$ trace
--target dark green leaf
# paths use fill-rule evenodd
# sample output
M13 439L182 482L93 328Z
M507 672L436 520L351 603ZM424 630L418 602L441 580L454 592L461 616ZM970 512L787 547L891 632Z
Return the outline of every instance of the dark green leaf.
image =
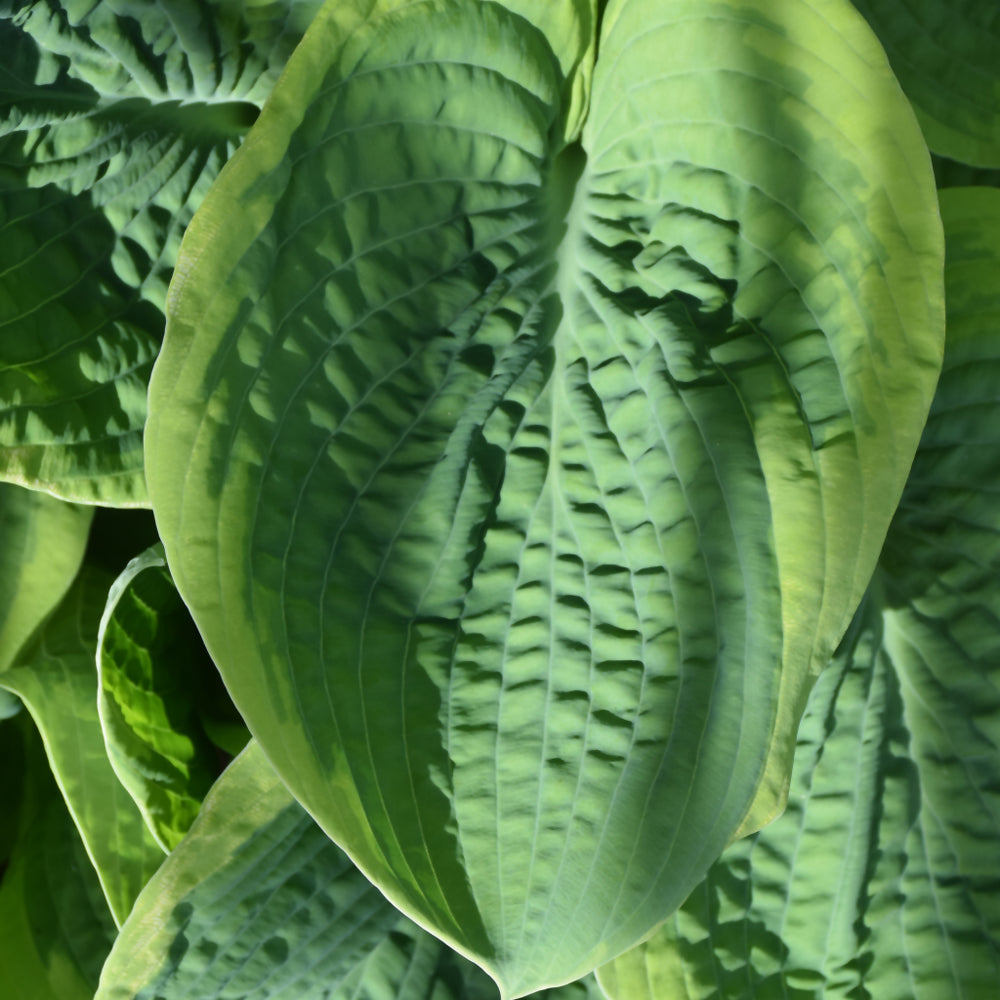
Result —
M127 506L146 504L141 442L148 376L162 337L164 299L182 233L208 187L253 120L285 60L319 3L308 0L258 4L174 0L79 3L40 0L5 4L0 11L0 301L0 477L83 502Z
M731 846L680 910L652 940L599 971L602 984L612 1000L802 1000L869 997L873 1000L990 1000L1000 977L1000 489L1000 190L948 189L940 196L947 238L948 341L940 384L902 502L888 536L874 585L849 635L812 693L800 734L787 813L756 836Z
M830 657L869 581L928 409L943 347L942 244L928 150L870 29L844 0L726 2L634 0L607 5L581 141L567 146L566 53L552 52L553 23L581 13L570 0L553 5L544 33L502 4L387 0L326 6L290 62L267 107L190 226L169 298L168 336L152 383L146 474L172 572L240 709L291 791L397 906L490 971L508 998L573 979L641 939L683 900L731 838L759 827L783 805L796 728L811 682Z
M203 675L215 669L166 569L161 546L157 545L132 561L111 587L97 637L99 678L98 705L108 755L118 777L135 800L156 840L169 852L187 832L217 772L216 749L203 730L198 714Z

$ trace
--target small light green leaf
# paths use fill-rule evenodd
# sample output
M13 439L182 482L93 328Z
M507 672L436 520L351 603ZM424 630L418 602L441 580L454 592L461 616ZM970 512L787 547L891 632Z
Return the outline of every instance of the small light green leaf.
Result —
M361 1000L495 1000L496 988L484 973L399 914L335 846L288 792L256 744L252 742L212 789L190 833L143 891L106 964L96 1000ZM598 996L594 984L580 984L540 995L536 1000L589 1000Z
M6 4L0 10L0 88L4 95L0 108L0 478L83 502L125 506L146 505L141 443L148 377L162 337L164 297L183 230L216 174L237 145L318 3L312 2L257 4L171 0L81 4L49 1Z
M902 87L914 107L931 151L978 167L1000 167L1000 43L1000 25L995 4L968 0L956 3L952 0L854 0L855 6L867 18L882 43Z
M755 837L731 846L672 920L654 938L598 971L602 986L613 1000L803 1000L868 997L884 1000L988 999L1000 981L1000 640L1000 478L997 386L1000 381L1000 190L967 188L941 192L947 244L948 339L941 380L906 490L890 530L871 592L831 666L819 677L800 731L787 813Z
M607 4L581 141L565 146L567 79L546 32L503 4L426 0L410 3L328 4L308 31L257 123L190 225L169 297L167 337L151 383L146 475L172 573L241 712L293 794L398 907L488 970L508 998L572 980L640 940L680 903L732 838L757 828L782 808L797 725L811 684L838 644L868 583L926 417L943 350L942 240L927 146L869 27L844 0L634 0Z
M107 756L97 708L96 646L98 626L111 578L85 567L62 603L29 646L18 657L17 665L0 676L0 685L16 693L23 700L40 731L52 770L98 874L116 923L124 921L136 896L162 861L163 853L147 830L141 814L116 777Z
M19 740L29 746L22 761L26 766L20 836L0 886L0 995L6 1000L92 1000L103 962L117 933L99 883L49 769L38 737L30 724L19 728ZM0 726L5 749L14 726ZM5 814L12 803L4 801ZM5 756L4 767L13 762Z
M63 598L78 570L83 557L93 512L88 508L68 504L47 495L0 482L0 672L8 668L25 642Z
M216 750L200 724L197 707L207 686L201 677L214 668L167 570L161 546L156 546L133 559L111 587L98 632L98 707L109 758L118 777L135 800L156 840L170 852L187 832L217 772Z

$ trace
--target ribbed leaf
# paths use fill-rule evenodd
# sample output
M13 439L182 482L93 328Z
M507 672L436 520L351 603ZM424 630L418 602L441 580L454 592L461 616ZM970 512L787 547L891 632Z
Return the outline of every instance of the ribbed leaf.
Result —
M997 387L1000 373L1000 190L954 189L941 193L947 240L948 340L941 382L904 497L889 534L875 584L833 664L818 680L801 728L787 813L755 837L731 846L678 913L652 940L599 971L602 986L613 1000L872 998L876 1000L989 1000L1000 981L1000 519L996 499L1000 481Z
M41 745L29 722L22 730L26 737L24 793L26 800L21 811L20 836L0 887L0 995L6 1000L92 1000L102 965L115 937L115 929L99 883L48 767ZM8 733L15 727L8 724L0 728L6 748ZM5 815L13 803L4 800ZM5 757L3 764L13 763Z
M65 503L47 495L6 484L0 484L0 672L7 668L33 632L55 608L65 594L78 570L85 551L92 514L90 509Z
M98 1000L370 1000L493 1000L497 991L486 974L400 915L333 844L284 787L255 743L251 743L213 788L188 838L176 849L140 897L104 969ZM551 1000L586 1000L597 988L582 983L543 994Z
M215 669L165 566L162 547L158 545L132 560L111 588L98 633L98 707L109 758L119 779L135 800L156 840L169 852L187 832L215 775L217 764L215 748L203 729L196 709L208 685L203 675Z
M107 757L97 707L96 639L100 619L111 578L85 568L55 613L33 641L18 657L17 665L0 676L0 685L16 693L25 703L41 733L51 767L99 877L116 923L120 924L128 914L136 896L163 860L163 853L149 833L139 811L118 780Z
M508 997L572 979L636 942L678 905L731 838L762 824L781 807L797 724L812 677L829 659L866 587L917 442L939 366L942 333L941 240L928 152L870 29L845 2L612 2L606 10L582 143L565 147L567 86L546 34L496 3L424 2L329 5L313 24L243 148L233 158L189 229L170 296L167 339L152 383L146 471L171 570L239 707L287 785L363 870L409 915L485 966Z
M891 64L914 107L931 150L958 161L982 167L1000 167L1000 60L1000 13L995 4L971 0L853 0L856 7L867 18L885 48Z
M9 858L11 851L19 836L21 806L25 790L25 758L21 720L10 722L12 715L0 717L0 800L6 804L0 815L0 874ZM20 700L4 689L0 689L0 693L15 702L20 709Z
M129 0L84 4L39 0L0 4L0 384L0 477L72 499L123 506L146 504L141 442L148 376L162 336L164 297L183 230L217 172L237 145L318 3L308 0L249 6L229 0L205 4L186 0Z

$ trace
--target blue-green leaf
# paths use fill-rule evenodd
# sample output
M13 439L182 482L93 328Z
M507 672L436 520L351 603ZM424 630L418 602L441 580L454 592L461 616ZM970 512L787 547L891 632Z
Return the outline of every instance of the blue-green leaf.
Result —
M633 0L606 5L584 125L575 143L566 66L585 65L585 53L554 52L555 24L579 18L580 4L560 0L540 28L513 4L375 1L328 4L314 22L248 137L191 223L169 295L167 339L151 383L147 454L148 485L173 576L249 726L296 797L399 908L489 970L507 998L573 979L640 940L681 902L729 841L769 820L783 805L796 729L810 685L837 645L869 581L928 409L943 347L942 241L927 146L872 33L846 0Z
M1000 517L998 509L1000 432L1000 190L967 188L941 192L947 244L948 338L941 381L906 489L890 530L873 587L838 655L814 688L799 736L787 813L757 835L730 847L677 914L647 943L600 970L600 980L612 1000L802 1000L867 997L879 1000L988 999L1000 981Z

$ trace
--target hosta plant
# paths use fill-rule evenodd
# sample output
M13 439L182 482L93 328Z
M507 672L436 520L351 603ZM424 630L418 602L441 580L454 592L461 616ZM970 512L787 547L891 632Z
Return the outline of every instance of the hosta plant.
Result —
M0 3L0 227L0 737L7 809L0 824L0 983L14 1000L381 1000L908 997L989 999L1000 980L1000 628L997 403L1000 380L1000 142L988 6L834 0L156 0Z

